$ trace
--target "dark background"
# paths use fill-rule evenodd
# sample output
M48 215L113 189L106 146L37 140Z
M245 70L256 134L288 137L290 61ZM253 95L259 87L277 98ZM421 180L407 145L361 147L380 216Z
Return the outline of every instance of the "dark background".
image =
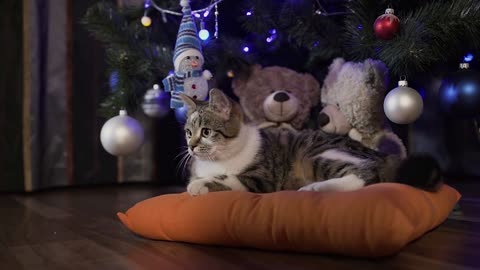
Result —
M99 104L109 93L107 68L104 58L104 48L86 30L79 22L88 8L97 1L93 0L72 1L72 90L73 172L74 184L98 184L115 182L117 178L117 159L104 151L99 141L100 130L106 119L99 116L97 111ZM425 112L417 122L409 127L393 125L394 129L407 144L410 152L427 152L433 154L452 178L466 178L480 175L480 139L472 121L451 118L441 113L437 105L437 91L442 78L420 75L409 83L424 96ZM15 190L22 189L23 181L22 143L22 89L23 85L22 72L22 1L8 0L0 2L0 33L2 44L0 51L0 114L0 190ZM151 140L153 167L148 179L160 184L182 184L185 180L180 171L176 169L179 159L175 158L184 143L182 128L176 119L174 113L170 112L165 118L159 119L144 118L151 127L146 135ZM289 43L279 44L273 49L260 54L254 50L252 53L262 65L281 65L300 71L309 71L321 81L325 75L329 62L319 63L310 70L304 70L304 64L308 56L300 50L293 50ZM247 44L253 38L243 31L237 19L245 10L245 2L227 0L219 6L220 14L219 21L220 35L232 35L244 39ZM231 95L230 82L226 75L225 67L209 66L207 61L206 67L216 75L218 86ZM342 1L323 1L328 9L335 10L341 9ZM169 28L173 24L178 25L178 19L169 17ZM459 63L452 63L448 69L455 70ZM42 187L49 187L48 181L44 179ZM395 87L397 81L392 79L391 88ZM177 27L169 31L175 34ZM159 74L159 80L163 78L165 74ZM476 67L476 59L472 66ZM197 7L194 0L193 8Z

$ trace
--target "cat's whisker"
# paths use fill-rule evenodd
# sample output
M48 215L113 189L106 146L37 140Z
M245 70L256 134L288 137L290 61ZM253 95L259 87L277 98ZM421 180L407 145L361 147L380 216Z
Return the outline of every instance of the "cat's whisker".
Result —
M178 176L179 171L182 167L182 166L185 162L185 161L189 159L190 156L188 152L185 152L176 167L176 172Z
M174 160L180 157L181 156L186 154L187 152L188 154L188 149L182 151L174 157Z
M192 157L190 154L187 158L185 163L184 164L182 172L182 177L185 177L188 169L188 165L190 162L192 158Z

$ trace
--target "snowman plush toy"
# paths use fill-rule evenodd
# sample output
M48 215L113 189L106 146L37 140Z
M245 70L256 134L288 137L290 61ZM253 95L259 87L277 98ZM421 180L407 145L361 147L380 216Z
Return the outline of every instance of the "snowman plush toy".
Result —
M175 69L174 73L168 76L162 81L166 92L171 92L171 99L170 108L180 108L184 105L179 96L180 93L184 93L194 99L199 100L206 100L208 93L208 80L212 79L212 74L207 70L203 70L204 58L202 53L201 40L198 38L196 25L193 18L189 0L180 0L183 15L176 41L173 59Z

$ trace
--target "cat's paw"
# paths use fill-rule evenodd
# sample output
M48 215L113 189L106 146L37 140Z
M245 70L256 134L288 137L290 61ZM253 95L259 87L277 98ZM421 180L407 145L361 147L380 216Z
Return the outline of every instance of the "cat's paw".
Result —
M213 181L202 179L197 179L199 180L195 180L189 183L187 187L187 191L190 195L194 196L203 195L209 193L210 191L207 185Z

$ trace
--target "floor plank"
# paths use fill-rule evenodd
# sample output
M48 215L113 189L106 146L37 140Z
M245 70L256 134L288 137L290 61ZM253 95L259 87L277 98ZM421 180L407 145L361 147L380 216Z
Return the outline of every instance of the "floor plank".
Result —
M251 249L215 247L181 243L147 240L132 234L116 219L115 212L127 209L137 202L160 194L182 192L184 188L178 187L165 188L149 185L113 186L61 189L31 194L1 194L0 199L0 216L3 217L0 223L0 269L204 269L316 269L320 268L353 269L480 269L480 196L480 183L460 183L458 189L469 189L463 194L459 210L454 212L446 222L436 229L410 244L400 253L392 257L370 260L330 255L297 254L284 252L270 252Z

